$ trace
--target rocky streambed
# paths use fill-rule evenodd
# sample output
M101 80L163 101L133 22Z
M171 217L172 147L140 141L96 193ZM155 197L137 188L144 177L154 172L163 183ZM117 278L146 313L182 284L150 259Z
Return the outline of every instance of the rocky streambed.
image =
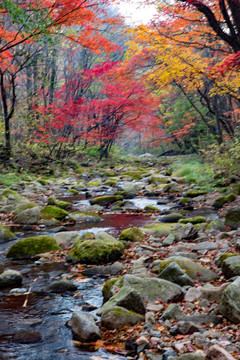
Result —
M3 188L1 199L0 260L1 318L0 341L0 357L4 359L39 359L120 358L127 357L158 360L171 359L189 360L193 359L239 359L240 342L238 325L240 321L240 280L239 251L240 245L238 196L233 194L220 205L217 193L207 193L185 183L185 179L170 175L165 167L144 164L102 169L89 168L80 174L73 172L64 177L28 179L9 188Z

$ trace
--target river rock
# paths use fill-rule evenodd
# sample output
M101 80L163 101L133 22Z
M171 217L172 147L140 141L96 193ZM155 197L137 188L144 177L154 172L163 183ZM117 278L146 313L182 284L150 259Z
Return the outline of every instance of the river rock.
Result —
M146 308L142 298L141 299L140 293L133 289L127 286L124 286L114 295L98 310L97 314L100 315L107 310L111 309L114 306L119 306L143 315L146 313Z
M63 209L60 208L55 206L48 205L42 209L40 213L41 213L42 218L47 219L53 218L58 220L62 220L63 219L67 216L68 216L68 212Z
M32 225L37 224L41 217L39 207L35 206L35 207L30 208L23 211L17 215L15 220L17 224Z
M234 360L235 358L224 349L220 347L217 345L212 345L207 351L205 360Z
M154 301L158 298L161 298L165 302L171 301L175 301L181 297L182 293L182 288L178 285L162 279L152 278L143 278L133 275L126 274L117 282L115 284L112 290L115 293L114 287L123 286L127 286L132 288L139 292L144 301Z
M235 276L240 276L240 255L236 256L233 256L229 257L223 261L221 265L224 276L228 279Z
M103 196L100 196L93 199L90 199L90 204L93 205L97 204L98 205L103 206L107 206L114 203L115 202L121 200L123 200L123 197L120 195L107 195Z
M71 281L66 279L61 279L56 281L55 281L49 285L49 290L51 291L60 293L70 291L70 292L75 291L77 290L77 286Z
M56 206L63 209L67 209L72 207L72 204L69 202L58 200L54 196L50 196L48 199L48 200L47 204L50 205Z
M72 331L74 337L79 340L85 342L93 342L98 340L102 338L102 336L99 328L96 324L94 316L92 314L85 312L78 311L73 313L72 317L70 322Z
M117 240L111 235L104 231L99 231L101 232L96 233L95 238L97 240L107 242L116 242Z
M101 217L99 215L93 214L89 214L82 212L75 212L70 214L69 215L69 219L74 221L77 224L92 224L97 223L101 221Z
M17 192L11 189L5 189L2 194L7 200L7 204L10 204L15 206L15 207L21 203L24 203L29 202L28 199L21 195Z
M220 302L223 291L231 284L229 283L225 283L218 287L211 286L213 287L206 287L208 288L202 287L201 290L201 294L200 299L207 299L208 301L219 302Z
M83 270L83 274L87 276L102 275L107 275L114 276L116 275L124 269L123 265L119 262L115 262L111 265L101 266L91 266Z
M13 337L13 341L19 343L23 344L27 344L39 342L42 340L42 335L39 331L35 330L19 330Z
M170 304L167 308L163 313L161 317L161 318L165 320L170 319L172 319L176 317L176 316L181 314L181 309L179 305L177 304Z
M8 241L13 239L15 236L8 228L2 225L0 225L0 242L4 241Z
M194 285L194 282L192 280L183 270L174 260L173 262L169 263L165 269L160 273L158 277L162 279L164 279L177 284L181 286L187 286L185 285L192 286Z
M131 227L122 231L122 232L119 237L119 240L123 240L135 242L139 242L143 240L144 236L144 233L137 227Z
M59 246L64 249L65 248L69 246L73 245L73 243L81 238L78 232L76 231L62 231L62 232L55 233L53 237L55 238Z
M22 283L22 275L19 271L8 269L9 270L5 270L0 276L0 289L4 288L20 286Z
M221 299L219 311L224 316L234 323L238 324L239 322L240 324L240 277L238 277L235 281L228 286L223 292Z
M179 213L171 213L166 215L165 215L160 218L159 221L165 223L174 223L179 222L177 221L183 218L183 215Z
M183 354L177 357L176 360L204 360L205 358L205 356L204 355L197 352L193 352L195 353L189 353Z
M203 241L203 242L196 244L195 244L191 247L191 251L198 251L196 252L201 251L199 252L204 251L214 250L218 249L219 245L218 243L207 241Z
M123 253L124 247L123 243L119 241L113 241L91 240L87 240L77 244L75 248L70 251L67 257L67 261L75 263L79 262L87 264L97 264L97 265L114 261L119 259Z
M195 323L200 323L207 324L212 323L215 325L222 323L222 318L218 316L209 314L201 313L203 314L196 313L195 314L187 315L182 315L178 316L178 320L187 321L189 321Z
M30 202L25 202L20 204L19 204L14 211L13 214L17 216L18 215L25 210L30 209L38 206L34 203Z
M139 191L143 186L143 184L141 183L136 183L128 181L123 181L121 182L117 182L117 189L120 191L122 191L130 193L135 193Z
M56 241L53 237L45 235L41 235L43 236L31 237L27 238L19 241L12 245L8 251L6 256L9 258L13 258L17 259L28 258L34 255L43 253L55 250L61 250Z
M225 224L229 226L230 228L234 230L240 227L240 207L238 206L234 206L227 211L225 215Z
M110 330L123 328L122 327L125 325L134 325L140 322L144 322L144 317L141 315L125 309L125 308L117 306L115 306L110 309L103 312L101 318L101 325L106 328Z
M185 270L187 275L192 279L194 280L205 281L210 281L216 279L218 276L210 270L209 269L204 267L200 264L193 261L187 258L180 256L171 256L171 257L164 260L160 262L159 273L161 273L170 263L175 262L183 269Z

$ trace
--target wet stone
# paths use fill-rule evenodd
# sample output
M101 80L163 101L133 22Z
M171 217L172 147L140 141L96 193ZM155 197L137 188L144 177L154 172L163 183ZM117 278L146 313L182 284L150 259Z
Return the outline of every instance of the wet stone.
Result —
M22 331L18 331L13 337L13 341L19 343L25 344L34 343L40 342L42 339L42 335L39 331L33 330L20 330Z

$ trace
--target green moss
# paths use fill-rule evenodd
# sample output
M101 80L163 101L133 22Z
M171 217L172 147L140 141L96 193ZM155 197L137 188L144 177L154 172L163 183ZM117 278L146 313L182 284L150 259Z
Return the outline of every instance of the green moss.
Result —
M232 193L230 193L230 194L226 196L226 198L228 202L232 202L236 200L237 198L236 194Z
M146 231L157 236L169 235L169 234L173 229L176 225L176 223L152 223L150 224L144 225L143 228L147 230Z
M97 187L101 185L101 181L99 180L95 180L97 179L93 180L92 180L88 182L87 186L90 187Z
M44 236L33 237L27 238L19 241L10 247L6 256L9 258L14 258L18 259L30 257L34 255L55 250L61 250L56 241L53 237L50 236L46 236L42 235Z
M51 205L56 206L63 209L69 208L73 205L70 202L62 201L57 200L54 196L50 196L48 199L48 205Z
M2 225L0 225L0 239L5 240L10 240L10 239L15 237L15 236L9 229Z
M119 240L124 240L131 241L135 242L142 241L144 237L144 234L139 228L135 227L130 227L132 228L128 228L124 230L123 230L119 237Z
M207 191L205 190L189 190L188 192L187 190L186 197L192 198L203 195L207 194Z
M106 181L105 180L104 185L111 186L115 186L116 185L116 181L114 180L110 180L112 179Z
M212 221L207 225L206 230L217 229L215 230L224 231L226 230L226 226L220 221L214 220Z
M190 198L182 198L180 199L179 200L179 204L183 205L187 204L191 201Z
M24 210L32 208L37 206L36 204L29 202L25 202L27 203L23 203L17 206L13 213L15 214L13 215L17 215L24 211Z
M198 217L184 219L180 219L179 222L179 223L188 224L186 223L197 224L204 223L206 222L206 218L201 216L196 216Z
M41 185L45 186L49 183L44 179L42 178L38 178L36 181L40 183Z
M111 295L111 291L116 282L120 279L119 278L115 278L110 280L105 283L104 284L102 289L103 299L104 297L104 302L105 302L110 299L112 294Z
M146 205L148 206L145 206L144 210L152 212L158 212L161 210L156 207L151 205Z
M80 193L75 189L71 189L67 190L67 192L72 194L72 195L76 196Z
M227 253L223 253L225 254L221 254L219 257L219 260L221 264L222 264L224 260L228 259L230 257L237 256L240 254Z
M68 216L68 212L58 207L49 205L42 209L40 213L41 213L42 218L47 219L53 218L58 220L62 220L63 219L67 216Z
M67 259L75 263L78 262L88 264L100 264L105 263L119 259L122 254L124 249L124 245L119 241L115 241L109 242L111 241L91 240L86 240L86 241L79 243L68 255Z
M233 190L239 195L240 195L240 183L238 183L234 186Z

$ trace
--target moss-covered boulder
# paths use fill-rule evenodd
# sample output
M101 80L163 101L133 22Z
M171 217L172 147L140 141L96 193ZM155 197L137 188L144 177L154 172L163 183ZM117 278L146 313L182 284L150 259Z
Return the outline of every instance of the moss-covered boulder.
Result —
M114 285L118 280L119 282L119 279L117 278L116 278L108 280L106 283L105 282L102 289L103 299L103 303L104 303L110 299L114 294L112 291L112 289Z
M90 187L96 187L100 186L102 182L101 179L95 178L97 179L93 179L87 183L87 186Z
M239 324L240 322L240 277L238 277L235 281L228 286L223 292L221 299L220 306L219 310L222 315L234 323Z
M56 206L63 209L68 209L72 207L72 204L69 202L58 200L53 196L50 196L48 199L48 205Z
M160 209L156 207L151 205L148 205L144 207L144 210L150 212L160 212Z
M182 214L173 212L173 213L168 214L163 216L159 219L160 222L167 223L173 223L178 222L181 218L182 220L183 216Z
M213 203L212 207L215 209L219 209L223 207L223 205L230 202L235 201L237 197L236 194L232 193L228 194L230 195L218 197Z
M86 213L80 212L69 213L69 219L74 221L77 224L92 224L97 223L101 221L101 217L99 215L95 214Z
M41 213L42 218L47 219L53 218L58 220L62 220L63 219L67 216L68 216L68 212L63 209L60 208L55 206L48 205L42 209L40 213Z
M75 189L74 188L67 190L67 193L73 195L71 196L76 196L80 193Z
M200 264L193 261L185 257L179 256L173 256L171 257L166 259L160 262L159 271L160 274L170 263L175 262L183 269L190 278L194 280L205 281L210 281L216 279L218 276L210 270L208 268L204 267Z
M116 201L123 200L123 197L120 195L107 195L103 196L100 196L93 199L90 199L90 204L93 205L98 204L96 205L106 206L115 203Z
M230 278L236 276L240 276L240 255L238 256L230 256L223 261L222 260L221 268L222 266L222 271L226 278Z
M144 237L144 232L143 234L142 230L137 227L130 227L132 228L128 228L124 230L123 230L119 237L119 240L124 240L128 241L137 242L142 241Z
M15 236L8 228L2 225L0 225L0 242L4 241L8 241L13 239Z
M26 203L19 204L16 208L13 213L15 214L13 215L17 215L19 214L25 210L30 209L38 206L34 203L30 202L26 202Z
M201 216L199 216L192 218L180 219L179 222L183 224L185 224L190 223L195 225L196 224L204 223L206 222L206 218Z
M240 227L240 207L238 206L234 206L227 211L225 215L225 224L229 226L230 228L234 230Z
M96 264L98 265L118 260L123 253L124 247L123 243L119 241L113 241L91 240L87 240L82 242L78 243L76 247L70 251L67 257L67 261L73 262L73 263Z
M132 311L127 310L124 308L119 306L115 306L108 310L107 310L102 314L101 319L101 325L106 328L110 330L117 329L119 329L126 325L134 325L145 320L143 316Z
M144 228L144 232L149 233L152 235L160 237L160 236L169 235L170 233L176 225L176 223L162 223L156 222L158 223L152 223L145 225L144 224L143 230Z
M7 189L3 191L2 196L7 199L7 203L17 205L21 203L29 202L28 199L21 195L17 192L11 189Z
M205 190L189 190L188 192L187 190L186 197L192 198L207 194L207 191Z
M56 241L53 237L45 235L41 235L43 236L31 237L27 238L19 241L12 245L8 251L6 256L9 258L13 258L17 259L28 258L37 254L39 254L55 250L61 250Z
M207 225L206 230L209 230L214 229L219 231L223 231L222 232L227 230L227 228L221 221L217 220L214 220L212 221Z

